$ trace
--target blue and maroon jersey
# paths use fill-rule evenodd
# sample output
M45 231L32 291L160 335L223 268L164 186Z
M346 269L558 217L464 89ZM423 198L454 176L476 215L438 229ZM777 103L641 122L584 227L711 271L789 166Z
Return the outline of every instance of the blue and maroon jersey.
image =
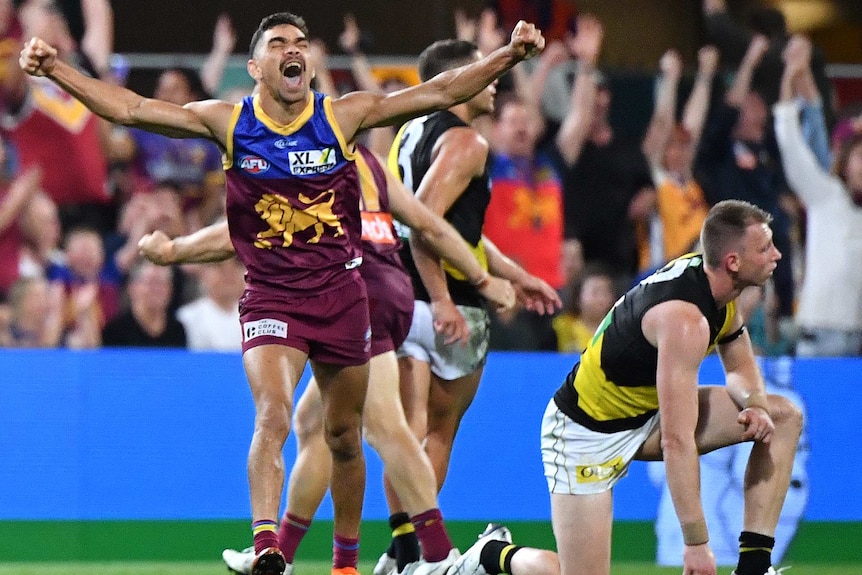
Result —
M359 277L356 268L362 263L359 172L355 163L356 153L349 149L332 113L331 100L324 95L312 92L306 108L299 117L288 125L279 125L263 111L257 96L248 97L235 107L227 135L227 149L224 161L227 217L232 243L247 271L246 278L249 288L276 290L294 295L324 292L338 288Z
M380 264L404 269L399 253L401 242L394 228L389 202L387 181L384 169L372 152L362 146L357 146L356 164L358 169L361 189L360 206L362 222L362 247L364 255L362 273L369 264L374 265Z

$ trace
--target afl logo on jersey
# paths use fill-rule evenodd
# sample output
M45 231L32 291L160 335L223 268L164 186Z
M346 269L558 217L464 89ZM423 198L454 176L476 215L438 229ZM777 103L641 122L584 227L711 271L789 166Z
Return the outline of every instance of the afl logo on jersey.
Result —
M240 160L239 164L240 168L251 174L260 174L267 171L270 167L270 163L266 159L255 156L243 156Z

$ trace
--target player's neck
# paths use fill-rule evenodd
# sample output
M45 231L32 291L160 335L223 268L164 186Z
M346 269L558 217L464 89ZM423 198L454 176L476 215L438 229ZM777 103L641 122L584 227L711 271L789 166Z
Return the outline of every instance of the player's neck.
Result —
M267 116L273 121L280 125L288 125L299 117L308 105L308 94L300 100L290 102L275 98L262 92L259 96L260 107Z
M704 264L704 270L707 276L711 293L716 303L719 308L726 306L731 301L737 297L741 292L733 278L725 270L715 269Z

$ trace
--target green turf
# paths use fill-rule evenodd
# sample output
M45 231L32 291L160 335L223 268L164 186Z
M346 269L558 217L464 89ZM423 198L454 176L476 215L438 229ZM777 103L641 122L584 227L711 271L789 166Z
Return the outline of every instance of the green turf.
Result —
M210 562L168 563L158 563L129 562L125 563L46 563L20 564L0 563L0 575L92 575L96 573L110 575L224 575L228 573L223 564ZM795 564L787 575L862 575L862 565L837 565ZM612 575L679 575L680 568L661 568L645 563L615 563L612 568ZM298 575L329 575L329 562L299 562L294 573ZM360 572L366 575L371 575L372 563L361 563ZM731 568L719 568L718 575L729 575Z

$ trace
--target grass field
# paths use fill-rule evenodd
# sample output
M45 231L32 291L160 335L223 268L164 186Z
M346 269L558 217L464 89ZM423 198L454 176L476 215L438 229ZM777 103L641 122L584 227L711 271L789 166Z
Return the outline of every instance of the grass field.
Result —
M90 575L97 573L108 575L224 575L228 573L223 564L210 562L168 563L154 563L131 562L127 563L48 563L28 564L0 563L0 575ZM862 575L862 565L851 564L837 565L798 564L786 575ZM612 569L612 575L679 575L680 568L661 568L647 563L615 563ZM298 575L330 575L329 562L299 562L294 572ZM366 575L371 575L372 563L361 563L360 572ZM719 568L719 575L729 575L732 568Z

